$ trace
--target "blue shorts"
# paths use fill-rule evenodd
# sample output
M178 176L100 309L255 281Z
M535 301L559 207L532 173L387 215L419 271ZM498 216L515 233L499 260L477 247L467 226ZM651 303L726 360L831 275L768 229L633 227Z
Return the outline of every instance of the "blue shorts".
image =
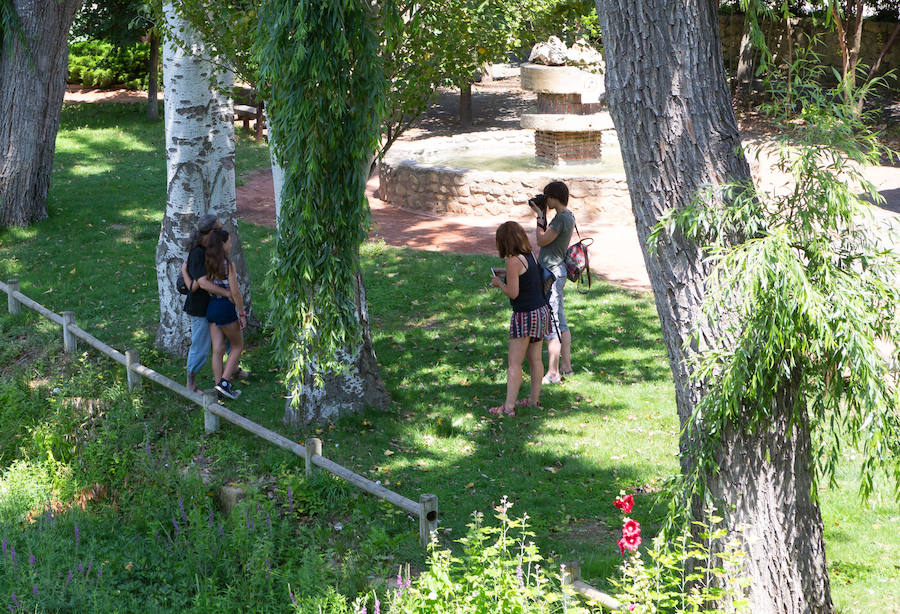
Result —
M206 317L208 321L221 327L237 321L238 319L234 304L225 297L212 296L210 299Z

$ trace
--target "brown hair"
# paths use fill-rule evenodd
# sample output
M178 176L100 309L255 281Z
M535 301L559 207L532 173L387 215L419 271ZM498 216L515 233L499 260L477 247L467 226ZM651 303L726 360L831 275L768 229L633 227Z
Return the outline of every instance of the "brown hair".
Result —
M567 206L569 195L569 191L565 183L559 181L555 181L548 184L544 187L543 194L548 197L556 198L563 206Z
M500 225L496 232L496 244L500 257L504 258L521 254L528 254L531 250L531 246L528 238L522 226L514 221L507 221Z
M223 280L228 278L228 265L229 261L225 252L225 244L229 237L229 232L219 229L214 229L209 234L207 240L207 245L205 251L205 265L207 277L211 280Z

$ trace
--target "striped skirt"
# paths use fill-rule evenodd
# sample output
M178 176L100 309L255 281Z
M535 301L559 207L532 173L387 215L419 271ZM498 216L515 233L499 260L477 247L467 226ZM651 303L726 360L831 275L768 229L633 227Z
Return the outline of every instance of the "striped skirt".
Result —
M537 309L527 312L513 312L510 322L510 327L509 338L513 339L518 338L529 337L532 342L540 341L544 336L550 334L552 330L549 308L545 305Z

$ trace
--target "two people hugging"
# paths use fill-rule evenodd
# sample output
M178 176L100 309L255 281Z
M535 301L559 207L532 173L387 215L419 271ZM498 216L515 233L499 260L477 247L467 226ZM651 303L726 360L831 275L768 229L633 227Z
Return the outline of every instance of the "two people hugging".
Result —
M536 216L535 242L541 248L536 258L523 226L513 221L504 222L496 231L496 244L500 257L505 259L505 268L494 270L490 283L501 290L509 299L513 311L509 328L508 361L506 397L502 405L488 409L491 414L514 416L516 406L538 406L542 384L559 384L565 376L572 374L571 357L571 334L565 318L563 289L566 281L565 256L575 225L574 215L568 210L569 192L564 182L555 181L546 185L541 196L528 201ZM550 270L556 277L548 302L544 297L542 278L538 263ZM530 392L527 398L517 399L522 380L522 362L526 357L528 361L530 374ZM542 343L545 339L548 346L548 371L544 373L542 358ZM555 216L548 224L547 213L552 210Z
M224 230L217 216L208 213L200 218L197 229L191 236L188 247L188 258L183 262L181 273L188 291L183 308L191 318L191 344L187 360L187 389L198 392L197 377L212 348L212 368L216 391L224 398L235 399L242 393L232 385L232 379L249 376L239 366L243 345L243 330L246 326L246 315L234 264L230 261L231 235Z

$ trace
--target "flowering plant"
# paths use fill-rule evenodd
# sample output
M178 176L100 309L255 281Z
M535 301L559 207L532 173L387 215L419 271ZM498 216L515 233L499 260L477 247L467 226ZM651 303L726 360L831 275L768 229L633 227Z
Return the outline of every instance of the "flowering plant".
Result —
M641 533L640 524L636 521L630 518L626 517L623 526L622 536L617 543L621 555L624 556L626 551L636 552L641 543ZM626 515L632 511L634 504L633 495L629 494L624 496L621 495L614 500L614 506L622 510Z

